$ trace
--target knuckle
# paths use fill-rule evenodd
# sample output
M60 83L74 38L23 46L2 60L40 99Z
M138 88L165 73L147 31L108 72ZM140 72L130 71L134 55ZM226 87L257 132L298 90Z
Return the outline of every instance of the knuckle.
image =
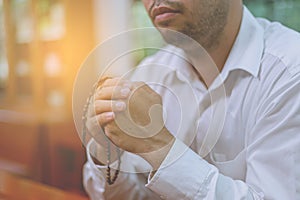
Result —
M111 91L111 96L112 98L120 96L119 95L120 91L120 87L113 87Z
M101 109L101 105L99 101L95 101L94 104L93 109L92 110L93 114L99 113L101 111L100 107Z
M112 132L115 128L115 124L113 123L109 123L105 126L105 130L109 131L107 132Z
M105 87L101 87L100 90L99 88L95 94L94 99L97 100L101 100L106 98L107 94L107 88Z
M99 129L101 129L98 121L96 118L97 117L90 117L86 122L86 126L90 133L93 134L94 132L98 132Z
M103 87L107 82L108 81L113 78L106 76L104 76L100 78L97 85L99 89L100 88Z
M99 88L96 92L94 96L94 99L100 99L102 97L103 93L103 88Z
M99 114L101 115L98 115L98 120L97 120L100 126L103 126L105 123L105 116L103 114Z

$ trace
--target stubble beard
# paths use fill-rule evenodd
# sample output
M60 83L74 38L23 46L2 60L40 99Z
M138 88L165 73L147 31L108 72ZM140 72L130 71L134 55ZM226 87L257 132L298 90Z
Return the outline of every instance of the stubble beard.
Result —
M186 22L180 29L176 30L184 35L183 37L181 34L175 34L171 31L166 34L162 32L162 34L167 43L172 44L178 47L182 48L189 51L192 47L190 41L193 40L199 43L202 47L208 51L210 51L218 47L223 34L224 34L224 30L227 23L228 14L229 10L229 2L221 0L218 5L208 5L207 8L200 10L206 10L205 14L198 12L194 11L196 12L192 15L194 19L190 22Z

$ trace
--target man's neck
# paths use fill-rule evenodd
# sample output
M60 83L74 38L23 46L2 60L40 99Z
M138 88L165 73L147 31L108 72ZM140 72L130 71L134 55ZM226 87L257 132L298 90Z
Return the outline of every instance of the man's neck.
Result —
M208 89L215 79L223 69L239 31L242 18L242 14L243 8L242 3L238 1L233 1L229 11L228 20L223 33L220 37L219 42L217 45L211 48L205 48L209 56L205 55L206 54L201 53L201 57L206 59L199 59L199 55L193 55L192 51L187 53L191 55L190 60L193 65L197 71L201 80L203 80Z
M224 33L221 37L220 42L217 48L210 50L212 51L208 50L208 52L216 64L220 72L221 71L222 71L227 59L234 44L239 31L242 19L243 7L243 5L238 1L232 1L234 2L229 12L227 25L225 26Z

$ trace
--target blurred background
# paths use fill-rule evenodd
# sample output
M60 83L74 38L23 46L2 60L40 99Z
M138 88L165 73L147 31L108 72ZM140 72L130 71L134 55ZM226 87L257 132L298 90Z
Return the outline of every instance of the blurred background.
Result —
M125 30L131 28L152 26L144 10L142 3L137 0L0 0L0 140L0 199L13 199L10 195L17 197L19 193L25 197L30 197L39 191L44 191L39 195L48 195L31 199L54 199L50 196L63 194L61 199L76 199L75 194L79 198L85 195L82 185L82 177L81 170L86 157L72 119L72 94L73 84L78 70L91 50L111 36ZM278 21L300 32L300 0L245 0L244 2L255 15ZM128 65L134 65L150 52L145 51L140 52L128 61ZM144 35L131 42L142 44L152 36Z

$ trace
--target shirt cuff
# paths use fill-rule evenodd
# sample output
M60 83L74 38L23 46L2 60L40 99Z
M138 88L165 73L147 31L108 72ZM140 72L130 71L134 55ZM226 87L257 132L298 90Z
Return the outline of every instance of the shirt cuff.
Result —
M91 170L94 175L100 179L98 180L102 180L106 182L106 172L107 166L105 165L97 165L93 160L90 153L91 150L93 145L95 145L95 142L92 138L88 143L86 149L87 159L87 163ZM115 186L127 180L127 174L123 173L119 173L118 177L114 185ZM117 169L118 161L115 161L110 165L111 169ZM111 173L114 173L114 171L111 171Z
M164 199L198 199L202 198L207 197L209 188L213 185L215 185L217 180L217 169L213 166L208 163L197 154L193 151L181 141L178 139L176 139L171 149L163 162L157 171L151 179L149 178L146 187L150 189L159 195Z

